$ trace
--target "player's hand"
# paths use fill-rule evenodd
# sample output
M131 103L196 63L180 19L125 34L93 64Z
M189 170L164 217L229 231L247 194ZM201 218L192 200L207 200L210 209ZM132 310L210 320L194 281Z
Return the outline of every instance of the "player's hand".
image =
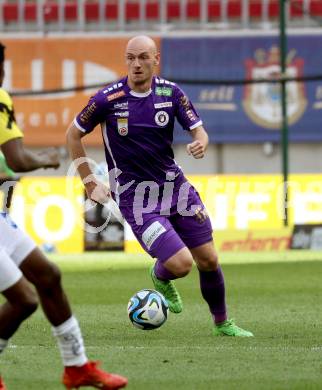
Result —
M196 159L200 159L204 157L205 153L205 146L198 140L195 141L187 145L187 152L188 154L193 156Z
M101 182L96 179L91 179L91 180L86 183L85 182L85 187L86 193L88 198L93 201L100 204L104 204L110 200L111 195L109 187L105 184Z
M41 151L37 154L45 161L44 164L44 168L52 168L56 169L60 166L59 155L58 151L54 148L48 148L46 149Z

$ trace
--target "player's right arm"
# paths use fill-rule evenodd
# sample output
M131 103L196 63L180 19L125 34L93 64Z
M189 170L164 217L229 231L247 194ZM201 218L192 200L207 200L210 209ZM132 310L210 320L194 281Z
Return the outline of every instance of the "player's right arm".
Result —
M0 146L9 167L16 172L25 172L34 170L40 168L59 168L59 161L58 154L53 148L49 148L36 153L33 152L25 148L23 142L23 133L19 128L15 120L12 100L6 91L0 88Z
M108 187L103 183L96 179L89 164L86 152L81 139L89 132L93 131L97 124L101 123L103 116L104 102L100 97L99 93L94 96L80 113L76 117L68 129L66 135L67 146L72 160L83 182L88 198L99 203L104 203L110 198L110 192Z
M5 156L8 165L13 171L18 172L27 172L35 170L41 168L53 168L57 169L60 165L59 161L59 157L57 151L53 148L48 148L37 153L31 151L25 148L23 143L22 138L14 138L1 145L2 152Z

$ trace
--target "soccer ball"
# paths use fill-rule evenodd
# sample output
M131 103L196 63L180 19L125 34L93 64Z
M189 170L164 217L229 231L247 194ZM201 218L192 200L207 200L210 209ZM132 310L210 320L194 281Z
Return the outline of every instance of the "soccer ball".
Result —
M166 300L162 294L157 291L149 289L143 289L138 292L130 298L127 309L129 318L134 326L143 330L150 330L158 328L166 322L168 314L168 304Z

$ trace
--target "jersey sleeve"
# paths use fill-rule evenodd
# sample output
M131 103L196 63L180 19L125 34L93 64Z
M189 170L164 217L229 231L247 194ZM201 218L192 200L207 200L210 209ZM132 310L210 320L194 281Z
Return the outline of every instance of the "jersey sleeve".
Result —
M22 132L16 123L15 118L12 99L7 92L2 89L0 91L0 146L10 140L24 137Z
M106 96L100 91L98 93L91 97L88 103L82 110L74 119L74 124L80 131L85 133L89 133L94 130L97 125L103 122L104 118L104 112L106 115L107 104L106 100Z
M179 122L184 130L192 130L198 126L202 125L202 121L194 107L192 103L184 92L177 86L176 87L175 92L175 96L176 116Z

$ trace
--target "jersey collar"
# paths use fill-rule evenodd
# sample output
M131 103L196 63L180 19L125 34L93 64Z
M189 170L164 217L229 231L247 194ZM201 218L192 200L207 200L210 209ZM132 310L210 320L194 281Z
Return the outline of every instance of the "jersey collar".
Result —
M131 90L127 82L127 78L128 79L126 76L126 81L125 83L127 92L131 95L135 97L142 98L149 96L152 92L152 88L154 87L154 78L153 76L151 88L147 91L142 93Z
M139 98L146 97L150 95L152 91L151 87L148 91L141 93L131 90L129 92L132 96L139 97Z

